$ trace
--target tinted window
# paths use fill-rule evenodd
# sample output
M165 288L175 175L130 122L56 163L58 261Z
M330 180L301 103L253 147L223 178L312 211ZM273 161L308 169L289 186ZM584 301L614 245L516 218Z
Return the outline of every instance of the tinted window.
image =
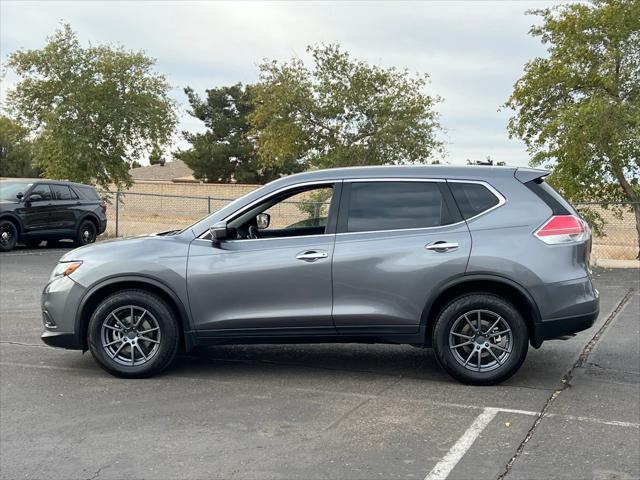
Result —
M40 195L42 198L42 200L51 200L52 196L51 191L49 185L45 184L37 184L30 193L30 197L32 195Z
M499 199L487 188L484 185L471 183L458 183L450 182L449 184L459 208L465 220L473 217L491 208L499 203Z
M439 184L434 182L354 182L351 186L351 191L348 215L347 231L354 232L434 227L450 223L448 211L442 197Z
M85 186L74 186L83 198L89 200L99 200L99 196L97 192L93 187Z
M52 185L51 187L55 196L56 200L74 200L78 197L72 192L68 186L62 185Z

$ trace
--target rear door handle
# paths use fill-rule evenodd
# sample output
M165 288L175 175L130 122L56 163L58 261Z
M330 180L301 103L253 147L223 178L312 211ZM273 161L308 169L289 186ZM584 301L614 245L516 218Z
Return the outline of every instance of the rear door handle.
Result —
M323 251L310 250L299 253L296 257L297 259L309 262L313 262L319 259L323 259L328 257L327 252Z
M460 245L456 242L452 242L438 241L425 246L425 249L429 250L433 250L439 252L443 252L457 249Z

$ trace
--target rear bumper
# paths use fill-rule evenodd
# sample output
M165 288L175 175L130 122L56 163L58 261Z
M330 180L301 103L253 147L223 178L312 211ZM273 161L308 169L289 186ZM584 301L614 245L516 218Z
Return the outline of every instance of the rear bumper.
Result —
M98 230L97 235L104 233L107 227L107 218L105 217L104 219L100 218L99 221L99 226Z
M593 312L588 314L546 321L536 325L536 330L534 342L532 342L534 346L539 346L542 341L561 337L565 335L573 334L590 328L595 322L599 314L599 308Z

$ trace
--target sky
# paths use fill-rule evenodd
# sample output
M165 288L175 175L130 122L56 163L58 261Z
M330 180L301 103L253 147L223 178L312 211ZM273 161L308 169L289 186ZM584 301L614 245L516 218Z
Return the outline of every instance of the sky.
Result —
M529 160L524 143L508 137L506 127L511 111L499 109L508 97L527 60L546 54L544 45L527 33L538 18L524 13L530 9L551 6L549 1L341 2L157 1L54 1L0 0L0 62L5 63L8 54L18 49L41 48L61 22L70 23L83 44L118 43L131 50L142 50L157 60L156 69L165 75L172 86L171 95L179 105L180 130L202 131L203 124L187 115L188 105L183 89L188 85L204 95L205 89L242 82L251 83L258 79L258 65L265 59L288 60L294 57L309 61L305 48L309 44L338 43L355 58L384 66L393 66L431 77L426 93L443 97L444 101L436 106L445 132L440 135L446 146L446 163L465 164L467 159L481 160L487 157L523 167ZM10 71L5 73L0 86L0 102L18 79ZM178 136L173 148L185 148L188 144Z

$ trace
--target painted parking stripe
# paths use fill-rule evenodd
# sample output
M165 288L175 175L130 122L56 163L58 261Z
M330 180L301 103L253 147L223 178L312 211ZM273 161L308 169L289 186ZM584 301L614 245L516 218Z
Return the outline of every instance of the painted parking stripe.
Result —
M499 409L489 408L485 408L481 413L447 453L434 467L431 471L425 478L425 480L444 480L463 457L477 438L486 427L495 417L499 413Z

